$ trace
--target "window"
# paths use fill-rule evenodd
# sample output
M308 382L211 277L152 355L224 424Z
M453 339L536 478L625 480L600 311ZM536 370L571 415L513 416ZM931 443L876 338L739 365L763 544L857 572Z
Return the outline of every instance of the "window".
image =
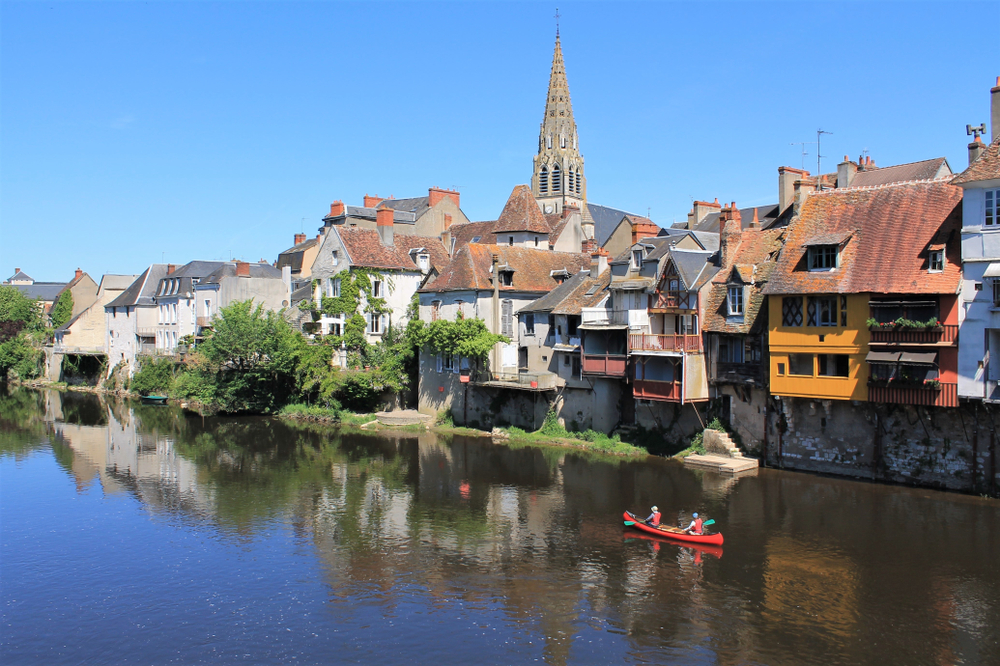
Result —
M812 376L814 363L812 354L789 354L789 375Z
M809 270L831 270L837 268L837 261L838 257L837 246L833 245L817 245L808 248L808 262Z
M368 332L376 335L381 334L385 323L383 320L386 315L377 313L368 313L367 315L369 327Z
M456 367L454 363L454 357L449 354L445 354L442 359L442 370L446 372L450 371L454 371Z
M527 313L524 315L524 319L525 329L526 335L534 335L534 313Z
M744 313L744 302L743 304L744 289L742 285L728 286L727 303L729 316L742 316Z
M893 322L901 318L917 322L926 322L939 316L937 300L913 300L909 301L891 300L874 300L869 302L871 317L881 324Z
M204 299L204 313L206 317L212 317L212 303L210 299Z
M944 263L944 254L943 250L934 250L929 253L929 272L939 272L943 271Z
M440 300L436 300L431 302L431 321L437 321L440 315L441 302Z
M460 299L455 301L456 309L456 320L460 318L464 318L464 301Z
M569 366L570 364L570 355L568 354L563 354L563 365L565 366Z
M382 293L382 282L379 280L374 280L372 283L372 296L375 298L381 298L383 294Z
M632 251L633 259L633 265L635 269L640 269L642 266L643 253L641 249L637 249Z
M440 354L436 358L436 371L440 374L443 370L443 358Z
M335 298L340 296L340 286L341 280L338 278L328 278L327 291L327 296L330 297Z
M682 315L677 318L677 324L679 328L679 333L686 335L697 335L697 315Z
M720 336L718 346L718 361L721 363L745 363L745 347L743 337L727 336Z
M1000 190L987 190L985 193L985 215L984 224L990 226L1000 224Z
M849 356L841 354L821 354L818 356L819 364L819 376L845 377L849 377Z
M336 267L339 263L339 255L337 250L333 250L331 254L332 260L332 265Z
M555 322L555 315L550 313L548 316L547 326L548 324L548 335L552 336L557 333ZM558 333L562 333L559 330Z
M572 373L573 377L577 378L581 378L581 360L579 355L574 355L572 359Z
M558 193L562 192L562 184L561 173L560 169L558 165L553 165L551 184L553 193Z
M993 308L1000 308L1000 279L992 279Z
M512 286L513 271L509 270L504 270L499 272L500 274L500 282L501 286Z
M514 244L514 238L513 236L509 236L508 240L508 244L509 246L513 246Z
M792 297L784 297L782 300L782 326L791 327L791 326L798 327L803 325L802 308L802 297L794 296Z
M568 171L568 190L570 193L574 192L574 172L572 166ZM565 139L563 139L564 145L565 148Z
M574 336L578 335L578 326L580 322L580 315L569 315L567 318L567 332L569 336Z
M419 254L418 257L418 262L419 268L423 271L428 270L429 266L429 255L425 254Z
M786 367L784 363L778 363L777 366L777 375L782 376L786 375L785 374L785 367Z
M548 169L543 166L540 171L539 176L539 192L543 195L548 193Z
M847 299L846 295L840 295L840 324L843 328L847 326Z
M808 325L826 327L838 325L836 297L810 297L808 300Z
M512 300L506 299L502 303L502 326L501 335L511 338L513 337L512 322L512 312L513 304Z
M538 247L539 243L539 238L538 236L534 236L534 246L537 247Z

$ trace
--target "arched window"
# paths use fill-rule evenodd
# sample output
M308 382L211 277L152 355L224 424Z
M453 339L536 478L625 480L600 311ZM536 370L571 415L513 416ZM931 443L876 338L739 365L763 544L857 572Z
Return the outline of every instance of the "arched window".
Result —
M553 166L552 175L552 193L558 193L562 192L562 187L561 174L560 169L558 164Z
M549 178L548 169L543 166L539 173L539 194L547 194L549 185Z
M568 171L567 177L568 183L568 192L573 193L574 191L574 180L575 176L574 171L572 167Z
M581 194L581 187L582 173L580 173L580 170L577 170L576 176L575 189L577 195Z

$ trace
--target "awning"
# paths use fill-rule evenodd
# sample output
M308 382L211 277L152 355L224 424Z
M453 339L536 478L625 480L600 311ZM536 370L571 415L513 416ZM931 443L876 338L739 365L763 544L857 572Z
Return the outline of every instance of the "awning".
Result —
M982 277L993 278L1000 277L1000 263L990 263L987 268Z
M901 352L900 363L910 365L937 365L937 353Z
M900 352L884 352L870 351L866 357L866 361L870 363L886 363L893 364L899 361L901 354Z
M652 280L626 280L621 283L613 285L615 288L619 288L625 290L640 290L648 288L652 286Z

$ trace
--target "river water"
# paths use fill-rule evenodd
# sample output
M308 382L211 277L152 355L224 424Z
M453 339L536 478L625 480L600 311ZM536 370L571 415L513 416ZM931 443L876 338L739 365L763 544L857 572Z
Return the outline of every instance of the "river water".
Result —
M103 400L91 395L15 390L0 393L0 659L5 664L449 663L908 664L1000 663L1000 508L996 500L765 469L737 479L686 469L674 461L617 459L561 449L496 446L489 440L422 433L355 434L261 417L203 419L177 409ZM655 502L668 522L687 520L692 510L714 519L726 538L722 549L698 549L642 536L622 526L622 509L645 511Z

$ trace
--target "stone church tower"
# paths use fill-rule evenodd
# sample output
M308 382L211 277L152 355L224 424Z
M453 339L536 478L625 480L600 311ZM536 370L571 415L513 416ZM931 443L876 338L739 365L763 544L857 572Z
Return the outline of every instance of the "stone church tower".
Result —
M544 117L540 132L538 153L534 158L534 169L531 184L532 192L544 214L561 214L566 206L574 206L580 209L585 219L589 217L586 207L586 179L584 173L584 160L579 151L577 129L573 114L558 30L556 40Z

